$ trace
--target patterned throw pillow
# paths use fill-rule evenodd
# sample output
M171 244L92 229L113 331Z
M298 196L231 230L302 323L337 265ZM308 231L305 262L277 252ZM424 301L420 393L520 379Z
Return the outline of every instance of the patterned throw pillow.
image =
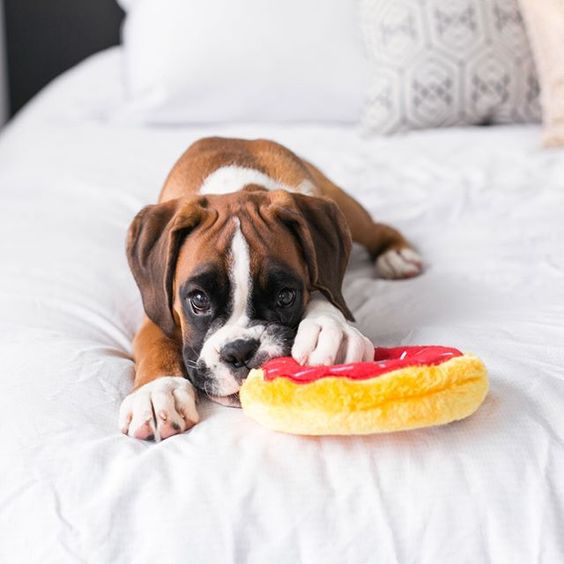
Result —
M362 30L371 63L371 81L366 109L363 120L369 130L379 133L392 133L414 129L471 124L520 123L540 120L539 90L533 61L517 0L360 0Z

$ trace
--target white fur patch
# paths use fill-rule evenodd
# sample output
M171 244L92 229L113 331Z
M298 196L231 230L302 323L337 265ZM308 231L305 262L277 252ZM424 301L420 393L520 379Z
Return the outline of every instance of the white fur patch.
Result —
M232 165L219 168L211 173L205 180L200 189L201 195L212 194L225 194L240 191L245 185L252 184L257 184L271 190L285 187L267 175L254 169Z
M309 180L305 179L299 184L297 188L290 190L304 195L308 195L312 196L316 195L315 185Z
M207 176L200 189L201 195L212 194L224 194L236 192L240 190L245 186L249 184L255 184L270 190L282 189L291 192L295 192L307 195L314 195L315 191L314 186L308 179L304 180L296 187L286 185L259 171L251 168L242 167L234 165L220 167Z
M231 243L231 262L230 279L233 290L233 310L232 315L228 323L240 324L241 321L248 322L247 311L251 290L250 256L248 244L241 230L239 219L236 219L237 227Z

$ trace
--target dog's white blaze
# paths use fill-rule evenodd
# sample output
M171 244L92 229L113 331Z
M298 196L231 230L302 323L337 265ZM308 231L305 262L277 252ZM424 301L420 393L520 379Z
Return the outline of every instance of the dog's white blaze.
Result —
M237 227L231 243L231 258L230 281L232 286L233 304L232 315L225 325L245 325L248 321L247 310L251 290L250 257L248 244L241 230L239 219L236 219Z
M228 367L220 361L220 351L225 344L243 338L250 338L260 339L264 328L260 326L248 327L249 319L247 311L251 294L252 285L250 269L250 257L249 246L241 230L239 219L236 218L236 229L231 244L229 277L232 290L232 309L231 314L226 323L206 340L201 350L200 357L215 374L216 381L222 388L217 390L218 395L229 395L239 390L239 384L233 377Z

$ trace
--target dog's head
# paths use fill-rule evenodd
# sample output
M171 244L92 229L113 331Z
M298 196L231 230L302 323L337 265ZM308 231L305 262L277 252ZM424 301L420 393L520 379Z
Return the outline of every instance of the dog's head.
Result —
M338 207L329 200L281 191L270 192L255 186L249 186L243 191L231 194L187 197L145 207L135 218L130 228L127 249L129 264L140 290L146 314L168 336L181 342L188 377L195 386L222 403L237 403L239 387L251 368L257 367L270 358L289 354L297 327L302 317L311 292L320 291L348 317L352 318L340 291L351 245L349 230Z

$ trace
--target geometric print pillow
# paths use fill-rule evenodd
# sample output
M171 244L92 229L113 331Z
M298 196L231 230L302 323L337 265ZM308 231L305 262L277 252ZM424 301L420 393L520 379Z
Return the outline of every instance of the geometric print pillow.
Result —
M393 133L416 129L448 126L531 122L540 120L539 90L534 63L517 0L360 0L360 16L363 36L370 64L370 82L363 122L366 129L378 133Z

